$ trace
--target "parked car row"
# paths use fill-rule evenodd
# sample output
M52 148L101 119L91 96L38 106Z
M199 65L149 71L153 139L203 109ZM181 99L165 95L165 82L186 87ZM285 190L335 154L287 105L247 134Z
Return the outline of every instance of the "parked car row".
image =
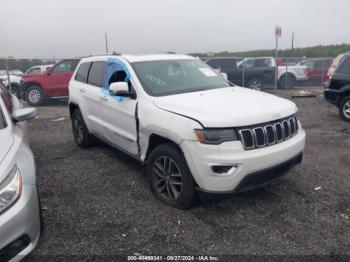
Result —
M273 85L275 80L275 75L276 73L279 87L283 88L287 87L288 88L294 87L297 81L305 80L307 79L306 66L299 65L293 66L278 66L278 72L276 72L276 63L274 57L258 57L256 58L247 58L238 60L234 58L215 58L207 60L206 63L215 69L219 69L219 71L225 73L230 81L238 85L248 87L257 90L262 90L265 85Z
M171 206L185 209L192 206L198 194L230 194L264 186L282 177L294 166L302 161L305 142L305 133L297 116L297 107L293 102L265 93L236 86L215 73L211 67L219 66L231 80L236 78L237 71L244 69L252 88L257 84L257 72L264 71L264 82L273 81L275 70L274 60L268 57L247 60L247 64L231 59L206 61L209 65L196 58L180 55L129 56L116 55L63 60L42 72L23 76L26 98L31 104L38 105L46 98L69 96L69 107L75 143L80 147L87 148L96 144L96 140L100 140L138 160L144 164L150 188L156 198ZM0 84L0 189L0 260L18 259L27 254L36 246L42 229L38 191L36 185L34 160L26 139L25 121L35 117L36 109L21 109L18 99ZM350 123L350 52L336 58L326 75L324 97L339 107L341 117ZM288 66L287 74L296 74L295 79L305 71L305 65ZM284 75L286 68L281 67L279 74L280 82L284 76L288 80L288 75Z

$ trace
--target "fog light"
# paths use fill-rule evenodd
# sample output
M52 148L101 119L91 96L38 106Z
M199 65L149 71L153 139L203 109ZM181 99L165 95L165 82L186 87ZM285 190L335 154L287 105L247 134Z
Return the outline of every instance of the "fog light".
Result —
M233 165L215 165L217 166L212 166L212 171L217 174L223 176L230 175L234 173L237 168L237 166Z

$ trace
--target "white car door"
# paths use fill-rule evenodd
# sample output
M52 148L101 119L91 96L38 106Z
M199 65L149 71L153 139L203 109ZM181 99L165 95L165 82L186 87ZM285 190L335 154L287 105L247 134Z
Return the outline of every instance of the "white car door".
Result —
M80 82L78 89L82 96L82 100L80 104L83 114L84 119L87 125L90 132L99 136L103 134L102 122L100 118L100 104L104 77L105 61L96 61L98 62L93 62L89 68L87 83ZM78 69L77 76L78 76L79 71Z
M137 135L136 112L137 100L135 99L124 97L118 97L110 95L107 91L101 97L100 117L103 123L104 129L104 137L111 143L133 155L138 155Z

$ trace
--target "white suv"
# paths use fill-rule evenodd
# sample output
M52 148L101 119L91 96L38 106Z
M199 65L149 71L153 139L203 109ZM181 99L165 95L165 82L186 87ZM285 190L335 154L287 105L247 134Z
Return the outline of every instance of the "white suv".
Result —
M196 195L196 190L207 193L229 193L240 192L263 186L280 177L295 165L301 162L305 143L305 133L296 117L297 107L293 102L265 93L235 86L229 83L198 59L183 55L158 55L136 56L123 55L90 57L81 60L69 84L69 102L74 136L77 144L82 147L87 147L93 144L95 137L123 151L144 163L151 188L156 197L170 205L181 208L189 208Z

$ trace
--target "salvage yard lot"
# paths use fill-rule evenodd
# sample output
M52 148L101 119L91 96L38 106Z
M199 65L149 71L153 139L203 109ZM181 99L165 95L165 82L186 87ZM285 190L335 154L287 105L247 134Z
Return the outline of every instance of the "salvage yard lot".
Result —
M220 201L206 201L187 211L172 208L156 200L152 195L140 165L125 155L105 145L101 145L85 150L78 148L73 141L67 106L43 107L39 108L39 118L29 124L31 144L36 159L39 190L41 197L45 230L37 248L27 261L36 261L39 255L131 255L135 254L152 255L186 255L190 254L207 255L249 254L264 255L316 255L350 254L350 124L341 121L336 108L323 100L321 88L308 88L317 94L317 98L299 98L293 99L299 107L299 117L307 134L307 142L303 163L292 171L291 175L278 184L254 191L232 196ZM279 95L292 99L290 91L279 91Z

